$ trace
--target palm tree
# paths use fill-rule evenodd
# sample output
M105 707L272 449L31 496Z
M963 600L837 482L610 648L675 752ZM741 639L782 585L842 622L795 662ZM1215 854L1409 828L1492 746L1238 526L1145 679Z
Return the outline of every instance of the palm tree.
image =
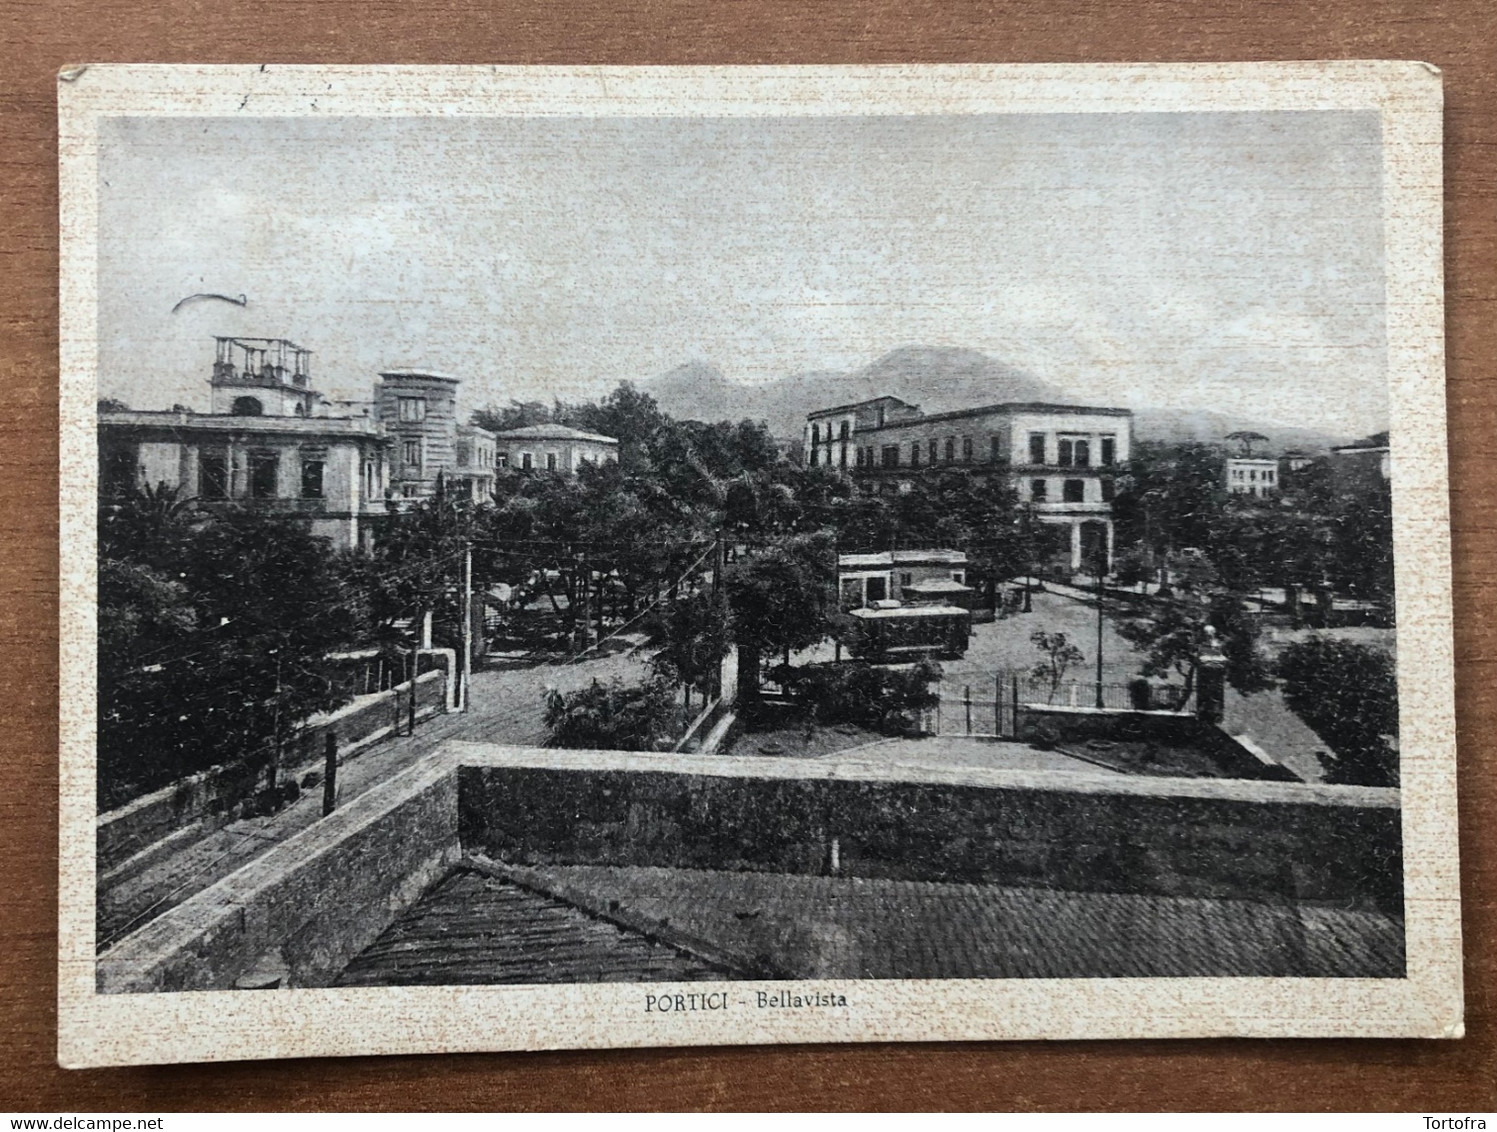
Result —
M1227 434L1226 439L1230 441L1237 441L1242 447L1242 456L1251 458L1252 454L1252 447L1254 443L1261 443L1265 444L1269 442L1269 438L1257 432L1246 430L1240 430Z

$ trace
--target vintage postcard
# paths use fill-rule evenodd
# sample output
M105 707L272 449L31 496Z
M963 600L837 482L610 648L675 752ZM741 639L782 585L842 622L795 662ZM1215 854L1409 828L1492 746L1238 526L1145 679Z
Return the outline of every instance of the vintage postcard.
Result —
M67 1066L349 1054L725 1043L1247 1035L1460 1037L1462 1006L1442 318L1440 73L1414 61L1228 65L690 68L92 66L61 74L61 689L60 1060Z

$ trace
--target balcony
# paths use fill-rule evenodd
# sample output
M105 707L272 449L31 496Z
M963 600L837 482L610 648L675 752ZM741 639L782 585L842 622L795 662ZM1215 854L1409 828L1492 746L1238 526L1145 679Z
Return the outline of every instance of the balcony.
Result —
M1092 501L1072 502L1050 500L1026 501L1037 517L1052 516L1078 516L1109 517L1112 512L1112 503L1099 500Z

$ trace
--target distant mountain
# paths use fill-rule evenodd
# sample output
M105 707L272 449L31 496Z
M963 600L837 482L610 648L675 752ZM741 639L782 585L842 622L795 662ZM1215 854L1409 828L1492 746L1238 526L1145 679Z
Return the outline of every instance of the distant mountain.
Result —
M710 363L691 362L643 383L642 389L654 397L662 409L678 418L713 421L745 418L765 421L776 436L799 437L807 412L891 394L917 404L928 414L1010 401L1086 402L1084 398L974 349L909 345L890 352L864 368L849 372L811 371L756 385L733 382ZM1246 429L1269 436L1271 451L1298 447L1315 453L1352 439L1318 430L1240 419L1209 409L1135 407L1135 436L1141 440L1220 441L1229 432Z
M1265 453L1276 454L1288 449L1299 449L1314 455L1324 454L1331 446L1349 443L1352 437L1310 428L1236 418L1214 410L1143 407L1135 409L1134 432L1137 439L1179 442L1221 442L1228 433L1241 430L1257 432L1269 438L1269 444L1260 447Z
M746 418L765 421L776 436L798 436L809 411L891 394L920 405L927 414L1001 402L1026 400L1077 401L1064 391L976 350L912 346L893 350L865 368L850 372L812 371L753 386L730 381L714 366L700 362L688 363L645 383L643 387L670 414L679 418L713 420Z

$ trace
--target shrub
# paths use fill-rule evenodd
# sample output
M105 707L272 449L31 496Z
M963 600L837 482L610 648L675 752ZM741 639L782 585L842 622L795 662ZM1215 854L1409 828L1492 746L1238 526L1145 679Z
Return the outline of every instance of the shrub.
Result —
M588 687L567 694L551 689L546 694L545 723L548 733L547 746L589 749L643 750L667 750L675 739L681 723L681 713L671 683L656 676L637 686L625 686L618 678L606 685L595 679Z
M771 676L786 686L815 722L825 724L848 723L893 735L910 734L917 730L919 713L935 707L940 697L931 688L941 677L941 665L926 661L907 669L883 667L861 662L843 664L777 668Z
M1398 729L1398 694L1393 662L1384 652L1362 645L1317 635L1288 647L1277 663L1286 702L1330 747L1333 759L1326 780L1340 784L1395 786L1399 783L1397 755L1389 741Z

